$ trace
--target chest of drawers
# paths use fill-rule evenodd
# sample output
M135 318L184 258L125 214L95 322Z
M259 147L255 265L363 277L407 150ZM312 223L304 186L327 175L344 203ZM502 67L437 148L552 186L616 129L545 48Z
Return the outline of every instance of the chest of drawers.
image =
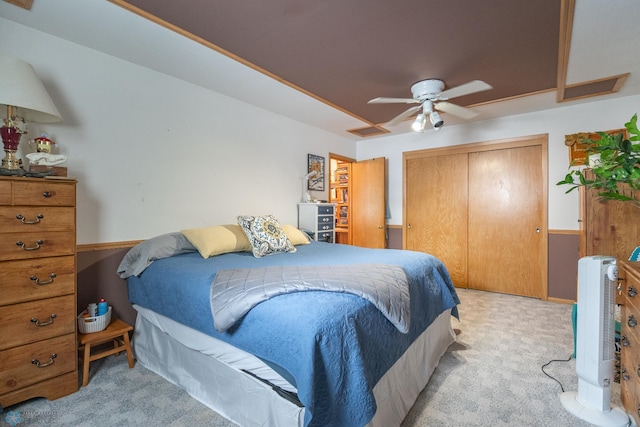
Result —
M636 424L640 426L640 304L640 263L633 263L625 261L618 261L620 272L620 292L622 308L620 339L620 375L621 399L626 412L634 417Z
M0 337L0 407L4 407L35 397L55 399L77 391L78 387L76 319L76 181L69 179L26 178L20 177L0 177Z
M298 203L298 228L306 231L311 232L313 239L317 241L322 241L331 243L335 243L335 204L331 203Z

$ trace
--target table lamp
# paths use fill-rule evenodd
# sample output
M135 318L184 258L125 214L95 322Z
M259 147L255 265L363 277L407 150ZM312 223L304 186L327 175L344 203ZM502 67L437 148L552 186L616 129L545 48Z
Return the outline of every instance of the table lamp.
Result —
M6 107L6 117L3 125L0 129L0 134L3 142L5 154L0 166L4 174L19 174L21 170L21 163L16 154L22 133L26 133L25 122L50 123L63 121L61 116L35 71L30 64L15 58L0 56L0 112L2 107Z

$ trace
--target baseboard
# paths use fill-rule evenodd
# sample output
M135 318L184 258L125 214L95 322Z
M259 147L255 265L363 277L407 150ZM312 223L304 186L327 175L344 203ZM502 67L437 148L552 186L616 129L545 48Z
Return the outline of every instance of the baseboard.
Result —
M568 299L556 298L552 297L548 297L547 301L556 303L565 304L573 304L575 301Z

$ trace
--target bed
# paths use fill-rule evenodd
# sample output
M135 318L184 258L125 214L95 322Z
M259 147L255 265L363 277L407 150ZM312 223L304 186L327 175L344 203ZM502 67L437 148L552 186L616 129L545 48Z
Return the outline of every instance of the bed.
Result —
M370 249L305 240L286 252L259 257L247 250L228 252L205 258L201 252L181 243L160 255L151 256L138 249L137 259L145 259L144 265L120 276L127 277L129 298L138 313L133 343L135 355L139 363L185 389L190 395L240 426L387 426L400 425L447 348L455 339L450 318L457 315L458 299L446 267L432 255L411 251ZM303 283L310 272L331 270L336 276L347 270L368 270L376 266L388 266L405 271L408 294L406 330L389 320L397 306L380 307L349 289L298 288L273 295L248 308L219 331L214 320L222 311L216 311L214 288L229 288L229 281L221 285L217 281L227 272L288 271L294 266ZM181 233L173 233L171 238L181 238ZM259 289L268 289L262 281ZM284 283L292 281L285 275Z

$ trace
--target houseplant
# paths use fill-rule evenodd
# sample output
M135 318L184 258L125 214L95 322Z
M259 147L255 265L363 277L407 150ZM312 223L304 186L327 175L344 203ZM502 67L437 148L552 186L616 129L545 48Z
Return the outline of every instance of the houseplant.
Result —
M570 171L557 185L571 185L566 194L580 187L592 188L598 191L597 195L602 199L609 200L629 201L640 208L640 132L637 125L637 113L625 125L628 136L623 133L611 134L603 132L598 132L600 139L596 140L587 140L581 141L588 144L586 150L587 155L585 163L589 167Z

